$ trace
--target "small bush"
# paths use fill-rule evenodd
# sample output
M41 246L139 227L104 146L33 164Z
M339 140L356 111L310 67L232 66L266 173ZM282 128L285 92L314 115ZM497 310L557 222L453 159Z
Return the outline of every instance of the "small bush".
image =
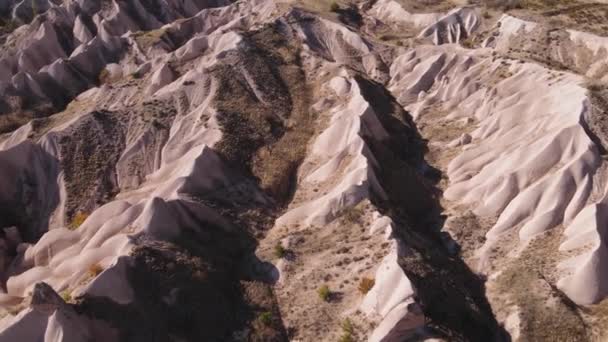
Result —
M355 330L354 332L354 327L350 319L346 318L341 324L342 332L343 332L339 339L339 342L352 342L355 340L353 336L354 336Z
M350 319L347 318L341 323L341 327L344 333L345 332L351 334L355 333L354 332L354 327Z
M362 209L358 206L354 206L356 207L351 207L344 210L342 216L342 218L345 223L354 224L360 224L361 220L361 219L365 213L363 209Z
M104 270L102 266L97 263L96 263L89 266L88 273L91 278L95 277L100 274Z
M71 230L74 230L80 227L88 217L88 213L78 212L73 218L69 226L67 227Z
M133 72L129 75L131 79L139 79L143 77L144 76L137 71L135 71Z
M71 292L68 290L64 290L61 294L62 299L67 303L71 302L72 300Z
M352 335L351 334L343 333L340 337L338 341L341 342L354 342L354 339Z
M322 300L327 302L329 301L331 296L331 292L328 286L326 285L322 285L317 291L317 292L319 296Z
M287 250L283 247L281 243L277 243L274 248L274 253L275 257L280 258L278 259L285 257Z
M333 12L337 12L340 8L339 4L335 1L333 1L330 5L330 11Z
M270 326L272 322L272 313L267 311L262 313L261 313L258 318L259 321L263 324L267 326Z
M360 281L360 282L358 286L358 290L363 294L367 294L375 284L375 280L371 278L363 277Z
M99 84L103 84L108 83L108 82L110 79L110 74L108 70L106 69L102 69L99 74L98 77L98 82Z

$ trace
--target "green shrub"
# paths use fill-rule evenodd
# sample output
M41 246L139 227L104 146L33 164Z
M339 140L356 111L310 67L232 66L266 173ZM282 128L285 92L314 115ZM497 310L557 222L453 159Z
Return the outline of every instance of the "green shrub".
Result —
M66 289L61 294L62 299L67 303L71 302L72 300L71 292L70 291Z
M347 318L341 323L341 327L343 331L343 332L348 333L352 335L354 332L354 327L350 319L348 318Z
M284 257L286 254L287 250L283 247L281 243L277 243L274 248L274 253L275 257L279 258L279 259Z
M329 301L331 296L331 292L328 286L326 285L322 285L317 291L317 292L319 296L322 300L327 302Z
M337 12L340 8L339 4L335 1L333 1L330 5L330 11L333 12Z
M339 339L339 342L354 342L354 336L355 330L354 332L354 327L350 319L346 318L341 324L342 332L343 332Z
M258 320L263 324L267 326L271 325L272 321L272 313L267 311L262 313L258 316Z
M340 337L338 341L341 342L354 342L354 339L351 334L343 333Z
M98 83L100 84L104 84L109 82L110 80L110 74L108 70L104 68L104 69L101 70L98 76Z

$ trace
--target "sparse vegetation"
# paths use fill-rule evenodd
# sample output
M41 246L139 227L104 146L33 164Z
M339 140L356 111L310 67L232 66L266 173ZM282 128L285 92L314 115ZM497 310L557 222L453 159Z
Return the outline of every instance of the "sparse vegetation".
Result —
M8 34L14 31L15 29L19 27L19 23L17 21L10 19L5 19L0 18L0 35L7 34Z
M97 263L95 263L88 267L88 273L89 277L93 278L100 274L104 270L102 266Z
M353 339L352 335L345 333L343 333L340 337L338 341L341 342L354 342L354 337Z
M578 307L569 302L566 296L561 294L550 278L550 270L555 269L558 260L555 254L559 246L561 233L552 231L536 237L531 241L518 260L511 262L496 280L493 291L508 297L519 308L521 317L525 317L520 328L520 340L531 341L549 341L553 340L570 341L578 341L585 333L585 324ZM547 306L546 299L552 297L556 300L551 306Z
M282 245L279 241L275 246L274 249L274 253L275 257L280 259L285 257L287 251Z
M132 72L129 76L132 79L138 79L142 78L142 75L137 71Z
M519 9L523 7L522 4L522 0L475 0L473 1L469 1L469 3L474 4L482 4L489 8L498 9L504 11L515 9Z
M272 313L268 311L264 311L266 312L262 312L258 317L258 320L263 324L266 326L270 326L272 322Z
M218 122L225 133L216 148L228 162L248 168L259 180L260 187L276 200L282 203L288 199L297 170L305 155L308 142L314 133L315 115L311 108L311 89L300 65L298 54L299 45L282 37L272 24L250 35L250 43L256 47L246 56L244 69L253 70L264 83L265 91L272 95L265 101L260 101L253 95L248 87L239 81L242 69L226 64L218 65L212 72L219 80L218 91L215 100L218 113ZM269 110L275 114L268 116ZM263 51L262 55L256 51Z
M353 224L359 224L363 215L364 215L364 210L357 206L356 206L345 209L343 212L342 218L344 222L344 223Z
M78 212L73 218L69 226L67 227L71 230L75 230L81 226L88 217L88 214L83 212Z
M330 3L330 11L333 12L337 12L340 8L339 4L335 1L334 1Z
M342 334L339 339L339 342L353 342L355 341L354 334L355 334L354 327L350 319L346 318L341 324L342 332Z
M584 86L589 90L593 92L597 91L601 91L608 88L606 83L599 80L590 79L585 82Z
M375 280L371 278L363 277L360 281L358 287L359 292L364 295L368 293L375 284Z
M61 295L62 298L66 303L70 303L72 300L71 292L67 289L63 291L62 290Z
M317 292L319 296L323 301L327 302L329 301L331 296L331 292L328 286L327 285L323 285L319 288L318 288Z
M98 82L99 84L103 84L111 82L110 75L109 71L105 68L101 70L98 76Z
M133 34L134 39L140 48L144 49L148 49L156 44L161 41L166 33L166 29L162 28L148 31L140 31Z

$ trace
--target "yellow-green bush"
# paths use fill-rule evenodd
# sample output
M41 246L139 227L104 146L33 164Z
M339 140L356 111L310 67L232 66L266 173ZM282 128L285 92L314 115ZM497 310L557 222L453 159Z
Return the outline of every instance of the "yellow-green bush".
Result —
M77 212L72 219L72 220L69 226L68 227L69 229L74 230L81 226L88 217L89 216L87 213L81 212Z
M319 296L322 300L327 302L329 301L331 296L331 292L328 286L326 285L322 285L317 291L317 292Z

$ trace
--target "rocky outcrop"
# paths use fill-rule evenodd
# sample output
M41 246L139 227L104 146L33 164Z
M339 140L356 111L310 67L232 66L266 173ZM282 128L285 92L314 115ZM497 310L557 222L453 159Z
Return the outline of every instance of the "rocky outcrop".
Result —
M103 339L114 340L118 338L115 330L110 327L99 322L94 322L80 315L68 304L46 283L37 283L33 290L30 307L24 310L5 325L3 330L0 334L0 339L7 340L18 340L23 339L27 340L58 341L78 341L96 339ZM97 331L97 336L93 335L92 331Z

